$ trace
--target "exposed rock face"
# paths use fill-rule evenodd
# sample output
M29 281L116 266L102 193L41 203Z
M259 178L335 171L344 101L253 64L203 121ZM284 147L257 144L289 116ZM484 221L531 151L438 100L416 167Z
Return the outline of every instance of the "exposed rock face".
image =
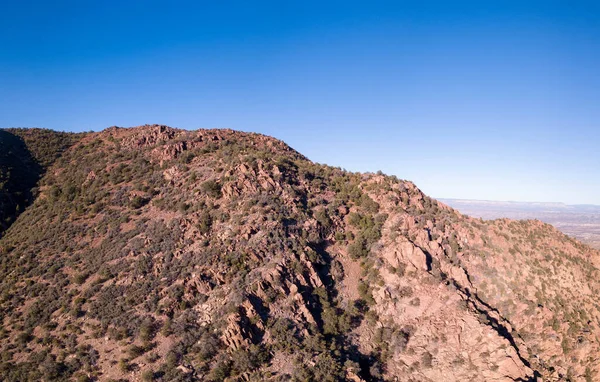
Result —
M382 175L353 173L312 163L280 141L265 136L224 130L184 131L156 125L128 129L114 128L84 136L51 165L39 184L40 194L0 240L0 325L0 380L132 379L235 381L282 380L417 381L528 381L594 381L600 371L598 358L600 328L598 253L540 222L484 221L468 218L422 194L413 183Z

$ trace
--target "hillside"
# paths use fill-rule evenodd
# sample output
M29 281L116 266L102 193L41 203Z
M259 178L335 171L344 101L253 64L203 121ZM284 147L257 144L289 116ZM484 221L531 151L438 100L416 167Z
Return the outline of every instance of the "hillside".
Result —
M32 202L36 195L36 185L47 168L55 162L66 149L76 142L82 134L62 133L44 129L5 129L0 131L0 190L4 191L0 195L0 238L5 229L9 227L20 213Z
M45 139L60 145L35 145L24 136L0 132L0 143L19 147L9 162L18 164L28 183L2 182L2 197L14 201L23 188L31 190L23 202L2 203L2 216L12 216L0 241L0 381L120 380L141 381L468 381L594 381L600 374L600 306L596 300L600 290L599 253L539 221L482 220L470 218L424 195L413 183L385 175L352 173L312 162L282 142L265 136L228 130L185 131L154 125L126 129L113 127L98 133L55 135L46 131ZM35 147L55 147L43 157ZM24 206L18 215L12 205Z

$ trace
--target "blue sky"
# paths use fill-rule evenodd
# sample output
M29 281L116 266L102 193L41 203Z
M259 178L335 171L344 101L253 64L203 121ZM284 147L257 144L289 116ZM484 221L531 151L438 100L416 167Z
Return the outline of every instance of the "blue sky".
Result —
M223 1L166 2L4 1L0 15L0 127L43 127L72 131L100 130L111 125L130 126L156 122L187 129L221 127L260 132L280 138L313 160L357 171L383 171L414 182L433 197L600 204L600 128L600 7L593 2L559 1L367 1L275 1L271 2Z

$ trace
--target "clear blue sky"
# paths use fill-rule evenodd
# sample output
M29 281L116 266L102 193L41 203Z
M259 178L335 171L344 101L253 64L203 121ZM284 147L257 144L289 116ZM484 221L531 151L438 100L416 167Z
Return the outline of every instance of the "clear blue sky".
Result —
M592 2L568 1L399 1L389 2L367 1L203 1L185 2L129 1L57 1L3 1L0 16L0 126L44 127L72 131L99 130L112 125L128 126L157 122L187 129L218 127L260 132L280 138L313 160L357 171L383 171L414 182L430 195L435 197L600 204L600 7Z

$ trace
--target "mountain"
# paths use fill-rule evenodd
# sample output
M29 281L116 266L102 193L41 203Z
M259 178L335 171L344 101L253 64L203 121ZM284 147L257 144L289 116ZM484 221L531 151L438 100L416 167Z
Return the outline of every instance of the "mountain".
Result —
M8 161L3 161L2 216L9 216L0 243L0 381L111 380L156 381L542 381L594 381L600 373L599 253L540 221L483 220L471 218L423 194L413 183L385 175L353 173L312 162L282 142L262 135L224 130L185 131L157 125L128 128L113 127L97 133L73 134L37 130L3 131L0 140L13 149Z
M467 215L487 219L509 218L514 219L537 219L553 225L564 233L577 239L595 248L600 249L600 206L594 205L569 205L562 203L544 203L510 202L451 199L438 199L441 201Z

